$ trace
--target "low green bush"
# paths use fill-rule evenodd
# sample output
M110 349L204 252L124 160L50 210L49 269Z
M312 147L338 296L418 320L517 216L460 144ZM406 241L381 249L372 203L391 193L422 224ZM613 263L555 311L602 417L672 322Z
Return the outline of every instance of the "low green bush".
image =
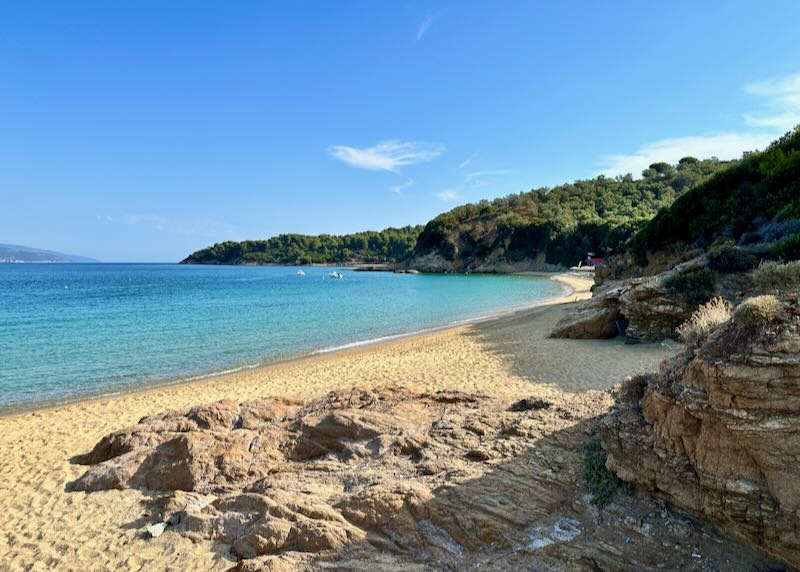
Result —
M610 501L614 494L620 487L622 483L619 478L606 468L606 464L607 456L601 445L600 439L593 439L584 445L584 476L590 489L592 495L591 502L600 507L604 506Z
M733 246L724 246L716 250L709 252L708 257L709 262L708 265L711 270L724 274L738 272L746 272L752 270L758 266L759 261L756 256L744 249Z
M762 264L751 274L753 282L757 289L763 292L773 292L777 291L782 292L800 289L800 261L785 263L768 262Z
M677 272L668 277L665 282L665 286L671 291L684 297L687 302L692 305L700 305L710 300L715 294L718 277L717 273L708 268L702 268Z
M786 237L780 240L775 244L774 249L775 254L780 258L787 261L800 260L800 232Z

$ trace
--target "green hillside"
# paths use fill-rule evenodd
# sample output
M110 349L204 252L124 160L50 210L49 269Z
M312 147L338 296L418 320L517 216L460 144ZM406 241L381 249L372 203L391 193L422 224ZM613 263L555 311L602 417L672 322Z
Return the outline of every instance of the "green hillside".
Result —
M748 154L742 161L718 174L679 197L669 208L660 213L631 239L628 249L637 265L644 266L650 264L663 253L694 249L706 249L717 241L729 241L744 246L763 244L777 257L788 259L800 259L800 127L771 144L764 152Z
M335 263L379 263L404 261L410 256L422 227L418 226L407 226L402 228L391 228L380 231L369 231L343 235L321 235L313 236L297 234L283 234L264 240L226 241L195 252L181 262L185 264L312 264Z
M564 267L576 264L590 249L600 254L610 254L624 248L624 243L662 208L670 206L683 192L736 163L686 157L676 165L657 163L645 170L639 179L629 175L617 178L599 177L558 186L552 189L542 188L493 200L464 205L436 217L426 225L417 242L412 265L432 256L457 271L480 269L488 264L512 264L529 261Z

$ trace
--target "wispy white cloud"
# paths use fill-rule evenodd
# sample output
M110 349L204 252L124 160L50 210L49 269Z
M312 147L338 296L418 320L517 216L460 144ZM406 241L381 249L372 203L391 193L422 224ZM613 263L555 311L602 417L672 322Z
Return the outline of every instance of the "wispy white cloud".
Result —
M401 195L403 190L413 185L414 183L413 179L408 179L405 183L392 186L390 190L394 193Z
M478 189L495 185L494 179L513 173L510 169L482 169L460 174L461 182L458 184L438 192L434 193L435 197L443 201L452 201L464 199L464 193L469 193ZM471 164L477 156L476 152L467 159L459 164L459 171Z
M445 147L438 143L417 142L400 140L388 140L380 142L372 147L362 148L340 145L335 145L328 148L329 155L354 167L370 170L382 170L398 173L401 167L431 161L435 159L445 152Z
M468 166L477 158L478 154L477 152L474 152L466 159L460 163L459 164L459 169L464 169Z
M766 102L758 112L745 114L744 118L747 124L752 126L770 128L786 131L800 123L800 73L789 76L750 84L744 87L746 92L764 98Z
M428 13L425 18L419 26L417 31L416 40L419 41L423 38L430 28L437 16L430 13Z
M761 104L757 110L743 115L745 125L741 128L723 132L668 138L644 144L633 153L611 155L604 158L600 172L608 176L622 175L627 173L638 174L652 163L662 161L673 163L686 156L693 156L699 158L717 157L721 159L740 158L743 152L763 149L778 136L800 123L800 73L788 76L746 85L744 91L761 99Z
M507 169L494 169L490 170L486 170L478 171L471 172L466 174L465 179L467 183L473 182L473 181L486 178L506 175L511 173L511 170Z
M109 222L111 222L113 221L113 217L110 215L97 215L97 220Z
M446 189L442 191L435 193L434 196L439 199L443 201L454 201L460 199L460 189L456 188Z
M629 173L637 175L653 163L662 161L670 163L675 163L682 158L688 156L707 158L714 156L721 159L731 159L741 157L743 152L764 148L775 136L771 134L730 132L717 134L692 136L665 139L643 145L635 153L611 155L605 158L601 173L608 176L623 175Z

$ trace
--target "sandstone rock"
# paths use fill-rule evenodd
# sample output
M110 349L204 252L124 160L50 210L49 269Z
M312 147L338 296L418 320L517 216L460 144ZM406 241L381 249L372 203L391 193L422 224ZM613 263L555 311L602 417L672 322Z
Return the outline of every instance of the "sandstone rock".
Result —
M616 324L618 320L622 319L618 301L612 301L603 295L574 304L569 314L560 320L551 334L552 338L587 339L604 339L616 337L619 332Z
M410 267L421 272L431 272L435 273L454 272L454 266L452 261L447 260L437 252L432 252L420 257L415 257L410 263Z
M294 552L277 556L263 556L250 559L244 559L239 561L235 567L231 569L231 572L296 572L307 569L302 562L302 557Z
M672 338L676 338L676 328L688 319L695 308L687 304L678 296L669 292L664 285L665 274L654 277L629 280L625 289L620 292L619 300L621 313L628 322L626 335L629 340L637 342L650 342Z
M352 412L344 413L334 412L319 418L313 417L303 420L301 427L302 432L292 452L292 459L297 460L305 460L324 455L331 452L351 456L359 456L366 452L356 447L358 443L369 441L385 433L390 433L396 424L394 420L381 413L371 412Z
M593 298L575 305L573 310L559 322L550 337L580 339L598 339L613 338L619 334L617 323L622 319L625 323L625 335L630 342L650 342L676 337L675 329L690 317L694 308L686 304L681 297L670 292L664 285L665 274L653 277L628 279L624 281L603 283L602 287L596 288Z
M274 399L238 405L230 401L147 417L133 428L106 436L85 459L97 459L70 488L89 492L112 488L137 488L147 492L164 491L149 507L153 522L170 522L165 534L179 534L194 541L229 545L240 572L336 569L350 570L533 569L564 571L585 560L605 569L636 570L679 569L691 556L684 551L660 547L662 538L691 547L698 543L656 525L648 533L647 547L621 544L618 522L635 512L637 520L658 510L650 500L643 506L630 500L603 515L603 526L587 504L573 502L586 494L582 480L583 445L599 424L598 416L611 404L606 392L562 395L549 390L547 402L533 397L513 403L478 394L455 391L422 393L396 386L333 392L305 403ZM702 549L704 553L741 560L736 572L747 572L758 558L741 545L715 539ZM532 535L543 526L574 521L580 535L550 535L553 544L531 549Z
M623 479L665 495L676 504L719 523L723 528L768 550L796 566L800 566L800 480L797 476L800 459L800 312L796 301L784 301L784 318L768 323L744 326L733 320L726 323L695 351L660 374L632 380L623 387L615 407L605 424L604 447L608 453L608 466Z

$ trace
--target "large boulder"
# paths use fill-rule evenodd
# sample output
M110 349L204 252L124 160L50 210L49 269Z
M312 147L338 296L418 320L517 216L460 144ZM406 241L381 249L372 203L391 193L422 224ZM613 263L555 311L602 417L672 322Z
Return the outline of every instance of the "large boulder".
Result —
M665 496L673 503L718 523L726 530L757 545L796 566L800 566L800 388L800 310L796 300L761 299L741 304L731 319L659 374L633 379L622 387L615 406L604 422L603 443L608 455L608 465L620 478Z

